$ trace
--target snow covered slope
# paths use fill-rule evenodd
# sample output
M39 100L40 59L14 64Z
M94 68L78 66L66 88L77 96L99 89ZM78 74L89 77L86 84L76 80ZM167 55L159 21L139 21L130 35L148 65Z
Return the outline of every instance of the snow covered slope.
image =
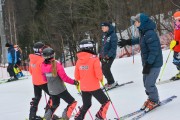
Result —
M119 116L124 115L140 108L144 102L147 98L146 93L145 95L142 79L142 70L141 59L140 55L136 55L134 65L132 62L132 57L128 58L116 59L112 66L112 71L116 81L120 84L124 82L134 81L134 83L109 91L109 94L115 107L118 112ZM33 87L31 81L31 77L28 79L4 84L0 84L0 120L24 120L28 117L29 113L30 104L29 104L33 95ZM178 97L172 102L153 111L142 118L142 120L161 120L165 119L174 120L179 120L180 116L179 111L180 113L179 105L180 107L180 81L176 81L168 84L158 85L159 95L161 100L166 98L172 95L177 95ZM176 67L172 63L172 57L173 53L171 53L170 59L169 59L163 75L162 80L166 80L177 73ZM77 94L76 88L72 85L66 84L69 91L72 95L78 102L78 106L81 106L82 104L81 96ZM36 114L43 116L44 114L44 109L46 102L45 97L43 92L42 97L39 106L38 113ZM92 105L90 110L94 117L96 113L99 109L100 105L93 97ZM67 105L62 99L60 105L55 114L60 115L66 106ZM116 115L112 108L111 104L109 110L107 113L107 118L113 120ZM74 72L74 67L70 67L65 69L68 75L73 78ZM164 62L166 61L169 50L163 52ZM85 120L92 120L87 112Z

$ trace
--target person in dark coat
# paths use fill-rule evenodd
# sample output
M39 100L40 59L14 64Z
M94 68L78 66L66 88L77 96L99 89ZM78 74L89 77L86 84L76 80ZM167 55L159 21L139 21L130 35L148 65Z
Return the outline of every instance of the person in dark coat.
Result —
M140 35L138 38L130 39L126 40L124 39L120 39L122 40L118 42L119 47L123 47L127 45L133 45L138 44L140 45L142 62L143 70L142 72L143 76L143 81L145 89L145 91L148 97L147 101L145 101L145 102L141 109L145 109L147 111L151 110L159 105L159 97L157 88L155 84L157 79L160 72L160 70L163 64L162 50L161 49L160 40L155 30L156 30L156 26L154 22L145 14L144 13L140 13L135 16L132 16L131 19L136 27L138 28Z
M10 76L10 80L9 78L8 81L18 80L18 79L15 74L14 69L13 69L17 61L17 57L16 59L17 55L16 57L16 52L13 46L14 45L12 45L8 43L6 43L5 46L6 47L8 48L7 58L8 64L7 70Z
M105 84L105 88L108 89L109 89L117 85L117 83L116 83L110 70L112 64L116 56L117 44L118 39L116 34L115 31L114 27L109 23L108 22L104 22L102 23L101 24L101 28L103 32L102 39L102 43L101 47L102 46L99 57L100 57L100 58L102 65L102 70L104 75L107 80L107 84Z

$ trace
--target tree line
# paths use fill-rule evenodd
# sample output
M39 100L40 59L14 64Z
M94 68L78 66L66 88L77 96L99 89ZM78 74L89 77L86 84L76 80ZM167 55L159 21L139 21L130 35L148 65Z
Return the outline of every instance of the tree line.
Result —
M89 37L97 42L100 47L101 39L101 32L100 23L106 21L113 22L116 26L116 32L120 33L120 37L122 37L121 32L127 29L131 26L130 17L140 12L146 13L153 18L157 25L157 30L160 35L172 31L171 21L171 17L174 11L175 11L179 8L180 4L179 0L5 0L4 10L7 41L15 43L15 36L18 43L26 54L23 59L27 59L29 53L32 53L32 47L34 42L41 41L49 45L54 48L57 53L58 57L61 61L65 62L67 57L62 57L68 54L71 61L74 62L76 58L77 46L80 40L84 38ZM15 23L15 27L13 30L10 26L10 23ZM131 39L131 32L129 29L128 35ZM16 33L16 36L13 34ZM13 11L15 11L13 15ZM163 17L160 16L163 15Z

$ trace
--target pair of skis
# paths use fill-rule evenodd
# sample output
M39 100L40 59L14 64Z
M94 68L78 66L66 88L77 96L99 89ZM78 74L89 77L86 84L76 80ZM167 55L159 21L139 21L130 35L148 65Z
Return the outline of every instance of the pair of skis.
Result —
M160 81L155 84L159 85L164 84L172 82L179 81L180 79L175 80L171 79L168 80Z
M127 82L120 84L117 83L116 86L112 87L113 88L106 89L108 92L108 90L112 90L112 89L124 86L128 84L135 83L132 81L128 81L130 82ZM100 89L105 90L105 88L103 87L103 88Z
M28 77L21 77L16 80L8 81L8 79L2 79L0 80L0 84L2 84L10 82L14 82L15 81L28 79Z
M148 112L147 112L144 110L137 110L133 112L125 115L119 118L115 118L113 119L120 120L124 120L128 118L132 118L131 117L133 118L130 120L138 120L144 116L148 113L150 112L150 111ZM167 98L161 101L159 106L158 105L155 109L157 108L166 104L172 101L174 99L178 97L174 95L172 96ZM154 109L152 110L150 110L153 111ZM135 116L136 115L138 116ZM133 117L134 116L136 117Z
M59 118L56 114L55 118L50 119L53 120L67 120L67 119L60 117ZM47 120L43 117L37 116L39 117L35 118L35 120ZM73 117L75 117L75 116L74 112L70 117L69 119ZM29 120L27 117L25 120Z
M117 83L117 85L111 88L107 89L106 88L107 91L120 87L124 86L128 84L135 83L132 81L128 81L130 82L127 82L120 84ZM105 91L105 89L104 87L100 88L104 91ZM78 94L80 94L79 92Z

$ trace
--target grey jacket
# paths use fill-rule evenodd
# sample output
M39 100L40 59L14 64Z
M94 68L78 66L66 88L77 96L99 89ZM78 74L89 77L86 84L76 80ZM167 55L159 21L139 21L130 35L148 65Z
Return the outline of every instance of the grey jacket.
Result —
M58 75L55 77L52 76L52 73L45 73L45 75L47 79L48 83L47 82L49 93L52 95L57 95L63 92L67 89L64 84L64 83L60 77Z

